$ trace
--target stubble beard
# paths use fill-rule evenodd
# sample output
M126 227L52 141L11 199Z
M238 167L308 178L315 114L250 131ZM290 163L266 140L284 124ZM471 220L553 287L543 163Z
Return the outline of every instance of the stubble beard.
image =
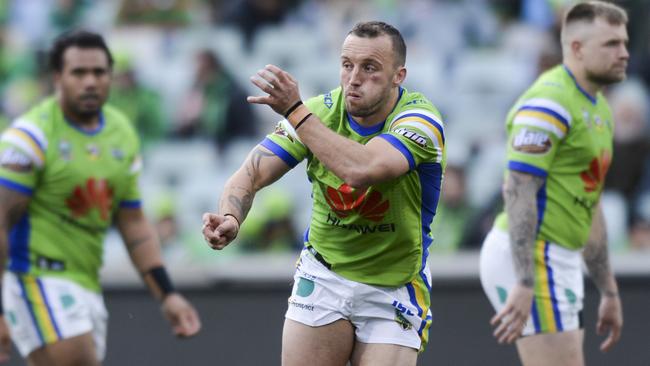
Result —
M626 79L626 73L619 74L612 72L606 73L602 73L598 74L587 70L586 76L588 80L596 84L603 86L608 86L622 81Z

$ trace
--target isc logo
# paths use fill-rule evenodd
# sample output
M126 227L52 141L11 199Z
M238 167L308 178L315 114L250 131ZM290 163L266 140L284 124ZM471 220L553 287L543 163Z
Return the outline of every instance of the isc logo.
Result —
M411 316L415 315L407 308L401 303L395 300L392 304L397 310L404 314Z

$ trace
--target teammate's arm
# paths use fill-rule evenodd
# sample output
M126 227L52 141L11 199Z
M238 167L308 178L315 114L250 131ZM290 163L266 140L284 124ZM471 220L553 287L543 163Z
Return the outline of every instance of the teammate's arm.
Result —
M240 226L245 219L252 205L254 197L257 191L274 182L291 169L281 158L263 146L257 145L249 154L239 169L227 181L220 199L218 214L212 213L203 214L203 234L205 239L213 249L221 250L237 236Z
M519 337L527 321L530 312L533 295L534 277L534 270L533 255L537 224L536 194L544 182L543 178L526 173L510 170L503 192L508 221L509 233L514 265L518 281L517 285L512 289L508 296L505 307L491 319L492 326L497 326L494 334L500 343L512 343Z
M592 225L589 238L583 252L583 257L589 273L594 283L599 290L601 295L601 299L599 308L597 326L597 334L610 333L600 347L601 351L605 352L610 350L619 340L623 323L622 308L618 291L618 287L610 265L607 243L607 238L604 215L600 203L596 209Z
M188 301L174 289L163 265L158 239L152 227L146 218L141 208L120 208L116 216L116 223L130 256L132 262L143 278L155 298L161 301L162 312L171 324L175 334L180 337L186 337L194 335L200 330L201 324L196 311Z
M299 106L288 120L295 129L301 141L327 168L352 187L358 188L393 179L402 175L409 170L409 162L403 154L382 138L374 138L368 144L364 145L346 138L329 129L314 114L306 117L309 112L305 106ZM282 115L300 100L297 83L290 74L272 65L268 65L259 75L266 78L268 82L273 82L272 86L256 79L252 80L254 84L270 95L261 97L248 97L249 102L269 105L273 110Z
M30 201L30 197L0 185L0 276L4 273L8 250L8 234L11 228L22 218L26 211ZM3 312L0 311L0 362L8 361L11 350L11 342L8 328L3 316ZM2 310L2 297L0 296L0 307ZM0 294L3 292L0 286Z

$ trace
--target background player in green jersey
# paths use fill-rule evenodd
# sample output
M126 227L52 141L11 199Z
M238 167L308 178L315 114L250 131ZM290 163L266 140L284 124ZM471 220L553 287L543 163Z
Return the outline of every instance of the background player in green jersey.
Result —
M584 292L581 266L582 258L601 296L596 329L598 334L609 334L600 347L606 352L618 341L622 327L622 309L616 282L610 266L603 213L599 202L605 177L612 155L613 120L609 107L601 92L604 87L624 79L629 55L627 49L626 12L616 5L598 1L575 4L566 14L562 30L563 63L540 76L512 108L507 120L508 142L508 169L504 187L505 213L498 217L493 229L484 242L481 254L481 280L485 291L497 312L491 321L495 328L494 335L500 343L516 343L520 358L525 365L583 365L582 301Z
M200 330L200 323L196 311L173 287L162 263L158 240L142 212L137 184L140 167L138 138L131 124L121 113L104 104L108 96L111 80L112 58L102 36L84 31L73 31L61 35L54 43L50 57L56 93L16 120L0 139L0 266L3 272L8 253L9 264L2 283L5 316L0 317L0 350L3 358L8 357L10 346L9 335L30 365L99 365L104 355L107 319L98 278L105 234L111 224L115 223L122 236L133 263L161 305L165 317L169 320L176 335L181 337L192 336Z
M213 249L222 249L235 238L251 206L255 193L281 176L303 159L307 159L307 174L312 184L313 209L310 224L304 236L305 247L298 262L283 332L282 361L283 365L362 365L416 365L417 351L425 346L432 317L429 304L431 280L427 262L428 248L432 241L429 228L436 210L445 161L443 125L438 111L421 94L407 91L400 86L406 77L405 61L406 47L398 30L382 22L358 23L345 39L341 50L340 87L302 103L297 83L291 75L275 66L267 65L251 81L268 95L247 98L249 102L269 105L276 112L285 116L274 132L252 151L242 166L227 182L220 201L219 214L204 214L203 235Z

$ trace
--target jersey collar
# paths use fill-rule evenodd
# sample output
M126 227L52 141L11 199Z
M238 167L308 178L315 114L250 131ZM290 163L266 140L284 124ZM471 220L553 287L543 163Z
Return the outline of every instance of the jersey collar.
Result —
M381 122L371 126L366 127L361 125L346 111L346 114L349 125L356 133L362 136L369 136L377 133L383 130L385 124L385 120ZM399 90L399 95L397 100L392 110L389 114L389 116L398 104L403 94L404 90L400 85Z
M86 135L92 136L97 134L103 130L105 123L105 119L102 111L100 111L99 114L99 126L96 128L92 130L86 130L81 128L76 124L71 121L68 117L64 116L64 118L69 125L78 131Z
M585 90L580 86L575 77L571 71L566 65L562 65L565 70L572 79L578 90L590 100L592 104L596 105L597 99L593 96L591 95Z

